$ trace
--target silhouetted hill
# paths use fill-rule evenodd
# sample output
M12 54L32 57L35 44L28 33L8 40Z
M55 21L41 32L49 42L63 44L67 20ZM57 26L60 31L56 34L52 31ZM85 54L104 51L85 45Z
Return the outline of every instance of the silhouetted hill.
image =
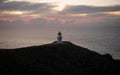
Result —
M58 44L55 42L49 44L38 46L29 47L16 49L1 49L0 52L0 75L120 75L120 61L118 60L113 59L111 55L109 54L102 55L90 50L89 49L77 46L69 42L65 41L64 42L63 44Z

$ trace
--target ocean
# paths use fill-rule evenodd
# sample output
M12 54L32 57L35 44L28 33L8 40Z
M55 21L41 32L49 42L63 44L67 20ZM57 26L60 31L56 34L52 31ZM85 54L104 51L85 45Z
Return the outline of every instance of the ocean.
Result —
M59 30L57 27L53 26L49 26L45 27L46 26L40 27L13 27L15 26L8 28L8 27L1 29L0 30L0 49L10 49L17 48L40 45L50 43L57 40L57 35L58 31L61 31L63 36L63 40L66 41L70 41L75 44L89 49L99 53L101 54L105 54L108 53L112 55L114 59L120 59L120 26L114 25L110 26L61 26L61 27Z

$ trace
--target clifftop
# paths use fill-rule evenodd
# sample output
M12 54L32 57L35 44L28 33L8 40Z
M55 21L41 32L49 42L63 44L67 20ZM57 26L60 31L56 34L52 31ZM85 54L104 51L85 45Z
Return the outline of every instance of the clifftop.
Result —
M3 75L40 75L110 75L120 75L119 68L120 70L120 61L118 60L113 59L111 55L109 54L102 55L93 51L89 50L89 49L74 45L73 43L66 41L64 41L63 44L57 44L57 42L54 42L52 43L39 46L35 46L23 48L14 49L10 50L0 50L0 61L1 59L0 66L0 74Z

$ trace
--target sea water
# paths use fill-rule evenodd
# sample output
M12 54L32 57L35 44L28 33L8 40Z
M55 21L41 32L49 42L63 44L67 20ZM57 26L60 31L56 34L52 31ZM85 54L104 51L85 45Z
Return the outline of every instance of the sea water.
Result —
M71 27L67 26L65 27L61 27L61 31L63 35L63 40L68 41L70 41L75 44L89 49L99 53L101 54L105 54L108 53L112 55L114 59L120 59L120 26L116 26L112 25L114 26L89 26L79 27L75 26ZM39 45L50 43L57 40L57 37L58 29L54 27L32 28L33 27L25 29L16 28L6 29L0 30L0 49L8 49L24 47Z

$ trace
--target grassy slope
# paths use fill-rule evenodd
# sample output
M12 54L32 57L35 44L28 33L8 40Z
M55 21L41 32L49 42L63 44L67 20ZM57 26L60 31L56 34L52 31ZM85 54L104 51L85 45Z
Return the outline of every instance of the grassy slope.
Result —
M86 48L80 47L73 44L69 42L64 42L64 43L60 45L56 44L56 42L52 42L54 43L39 46L35 46L31 47L23 48L9 50L0 50L0 75L37 75L107 75L109 74L120 75L119 68L120 70L120 61L112 59L112 56L108 54L104 55L101 55L95 52L91 51Z

